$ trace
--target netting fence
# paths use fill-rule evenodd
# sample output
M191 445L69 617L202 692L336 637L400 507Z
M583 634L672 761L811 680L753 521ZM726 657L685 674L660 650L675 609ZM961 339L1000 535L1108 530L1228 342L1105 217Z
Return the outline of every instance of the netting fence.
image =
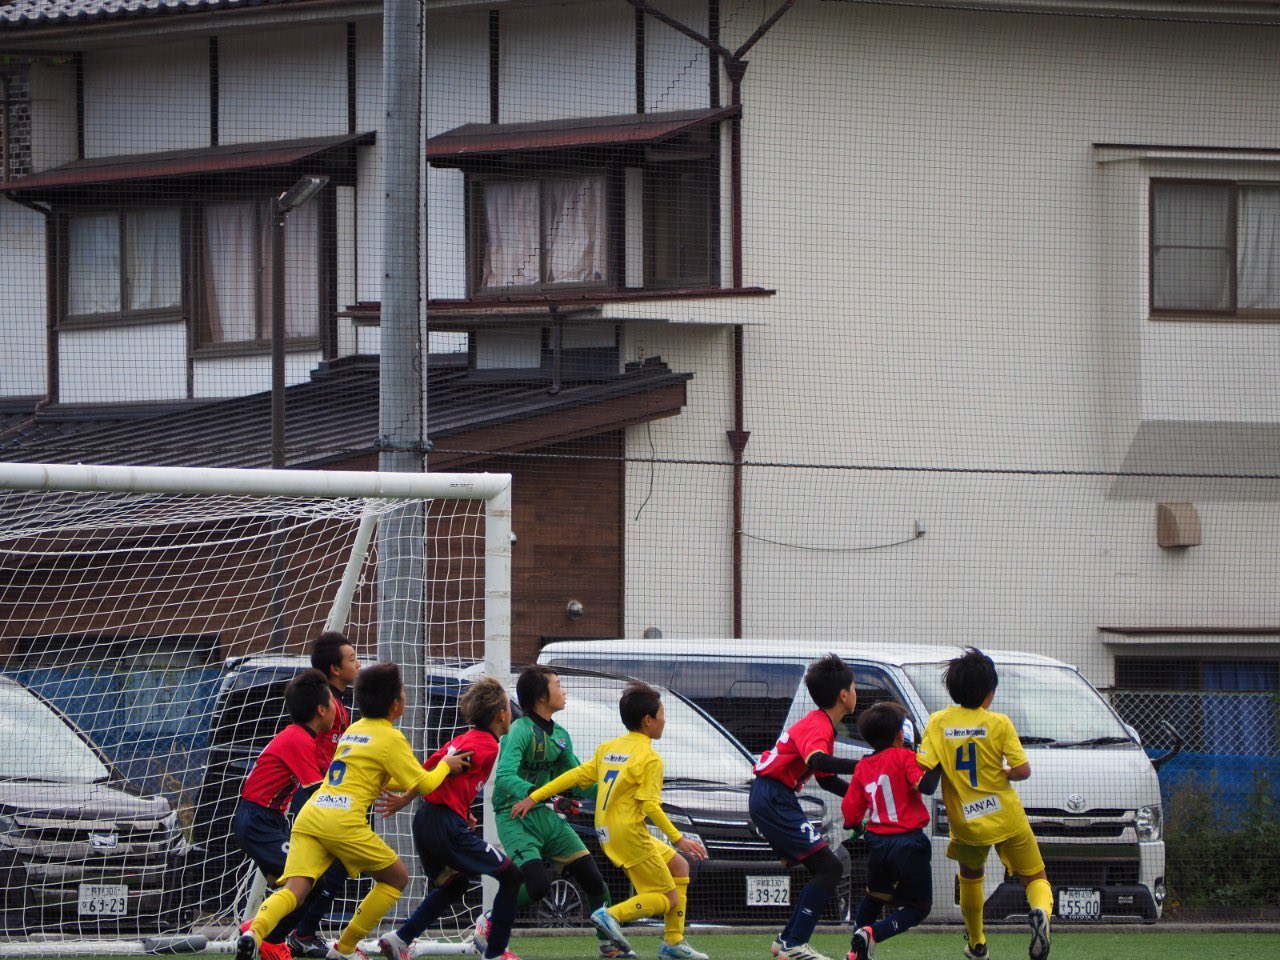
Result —
M1005 652L996 707L1019 722L1034 775L1019 787L1067 920L1276 919L1280 876L1263 851L1280 839L1278 751L1280 515L1280 139L1275 128L1280 15L1257 4L971 3L846 0L448 0L378 4L15 0L0 7L0 461L512 474L512 662L547 659L660 684L696 707L660 745L671 779L695 780L706 756L724 760L715 785L672 782L666 799L711 850L690 903L694 922L778 924L801 889L752 827L741 791L750 767L804 707L803 664L828 649L855 663L861 703L902 702L917 734L949 700L936 675L959 645ZM114 784L166 800L191 861L155 867L188 894L140 901L137 885L48 873L4 811L52 822L63 815L0 778L0 848L7 930L31 927L35 899L57 905L38 924L50 936L130 935L146 927L221 930L246 906L248 868L227 833L237 784L282 713L281 686L321 626L355 516L221 521L134 528L128 505L110 503L112 549L98 551L94 533L48 550L10 543L0 590L0 694L47 703L110 761ZM449 671L482 661L475 516L429 517L420 578L450 612L419 629L425 644L454 644ZM846 868L829 920L845 919L864 881L866 846L842 831L832 799L812 790L807 810ZM610 681L575 680L566 723L581 754L616 733ZM384 654L375 543L349 628L364 662ZM945 819L931 806L936 921L960 922ZM1020 886L992 859L985 896L992 922L1026 915ZM521 922L584 925L584 898L570 885ZM418 693L433 750L456 721L423 680ZM243 737L222 726L231 696L260 711ZM106 858L106 815L74 856ZM848 723L837 748L854 757L870 749ZM102 889L130 887L123 925ZM66 507L31 500L23 509L43 523ZM216 785L223 807L206 814L201 797ZM478 901L447 933L459 943Z

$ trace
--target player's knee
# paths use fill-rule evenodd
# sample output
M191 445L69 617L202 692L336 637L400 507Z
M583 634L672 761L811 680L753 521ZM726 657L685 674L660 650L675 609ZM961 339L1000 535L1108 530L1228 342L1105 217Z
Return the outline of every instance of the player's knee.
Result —
M522 877L524 885L531 900L535 902L543 900L550 892L551 886L551 877L548 871L540 864L527 864L519 870Z
M518 890L519 886L525 881L522 871L508 860L506 866L498 872L495 878L501 891L511 891Z
M574 861L566 868L566 872L579 884L589 897L599 896L605 894L606 888L604 879L592 857L584 856Z
M823 848L811 855L805 862L813 877L813 882L830 891L834 891L838 886L843 874L843 867L841 863L831 850Z
M673 877L688 877L690 872L688 862L681 854L677 852L667 861L667 865Z

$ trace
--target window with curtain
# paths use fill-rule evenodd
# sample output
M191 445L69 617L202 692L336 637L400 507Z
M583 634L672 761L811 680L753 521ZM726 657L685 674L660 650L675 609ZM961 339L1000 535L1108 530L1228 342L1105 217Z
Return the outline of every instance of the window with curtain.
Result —
M479 191L484 229L478 274L478 287L491 291L566 284L603 284L607 278L608 262L607 213L604 175L536 180L499 180L483 182Z
M203 345L264 342L271 337L272 282L270 206L265 201L237 201L207 204L201 209L200 252L200 307L199 342ZM318 200L313 200L288 215L285 228L285 325L288 338L318 337L320 317L320 254Z
M182 302L181 217L177 207L156 207L133 210L70 215L67 220L66 289L66 316L87 318L118 317L157 313L180 313Z
M1150 239L1151 307L1153 313L1173 313L1280 316L1280 185L1246 184L1231 182L1155 182L1151 185L1151 232Z

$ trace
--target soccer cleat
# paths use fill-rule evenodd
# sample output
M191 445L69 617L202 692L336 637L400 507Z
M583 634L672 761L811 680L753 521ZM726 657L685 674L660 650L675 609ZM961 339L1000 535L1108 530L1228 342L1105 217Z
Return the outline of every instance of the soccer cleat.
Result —
M607 908L602 906L593 912L589 919L595 929L622 951L632 953L632 947L623 932L621 926L614 917L608 913Z
M785 947L781 938L781 937L776 937L770 946L770 952L775 959Z
M259 954L262 960L292 960L292 955L289 947L284 943L275 944L265 941L259 945Z
M804 943L789 947L784 947L778 954L778 960L828 960L830 959L816 951L809 943Z
M326 941L315 935L302 936L295 932L289 934L285 942L289 948L294 958L314 958L314 960L323 960L328 955L329 945Z
M404 942L393 932L380 937L377 942L378 950L386 960L412 960L412 955L411 945Z
M236 960L255 960L258 954L258 944L256 939L252 933L248 932L244 932L239 937L236 944L236 951L235 956Z
M477 919L471 939L477 951L483 956L486 952L492 924L491 919L491 912L482 912Z
M504 950L504 952L500 955L490 958L486 956L486 960L521 960L518 956L509 950Z
M599 944L599 956L608 960L630 960L630 958L636 958L637 954L632 950L628 951L623 951L615 944L610 941L601 941Z
M966 942L964 953L965 960L988 960L989 955L986 942L985 941L976 945L970 945Z
M689 944L687 940L682 940L675 944L668 944L665 940L660 942L657 952L658 960L709 960L709 956L698 951Z
M871 927L865 926L855 931L852 938L851 949L848 955L848 960L874 960L876 949L876 944Z
M1050 950L1050 922L1049 918L1043 909L1036 908L1029 911L1029 918L1032 934L1029 950L1030 960L1044 960L1048 957Z

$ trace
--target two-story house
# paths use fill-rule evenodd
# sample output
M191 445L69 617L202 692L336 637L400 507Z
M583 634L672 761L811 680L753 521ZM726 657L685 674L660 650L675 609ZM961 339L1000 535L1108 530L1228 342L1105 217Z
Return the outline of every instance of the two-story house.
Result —
M1161 661L1231 665L1274 685L1280 620L1272 587L1280 560L1280 398L1269 375L1280 358L1280 306L1273 276L1280 207L1280 144L1273 129L1280 15L1252 2L1109 1L894 4L801 0L426 2L423 161L428 325L439 341L466 348L428 371L433 466L502 467L516 474L519 653L557 635L837 636L957 640L1050 653L1079 664L1100 684L1151 673ZM12 449L124 460L161 446L165 462L265 463L267 360L264 201L304 173L328 176L325 193L288 222L291 463L369 465L378 442L369 356L379 351L381 32L379 4L288 0L267 4L26 0L1 8L9 165L0 212L3 395ZM582 620L565 618L567 600L583 602Z

